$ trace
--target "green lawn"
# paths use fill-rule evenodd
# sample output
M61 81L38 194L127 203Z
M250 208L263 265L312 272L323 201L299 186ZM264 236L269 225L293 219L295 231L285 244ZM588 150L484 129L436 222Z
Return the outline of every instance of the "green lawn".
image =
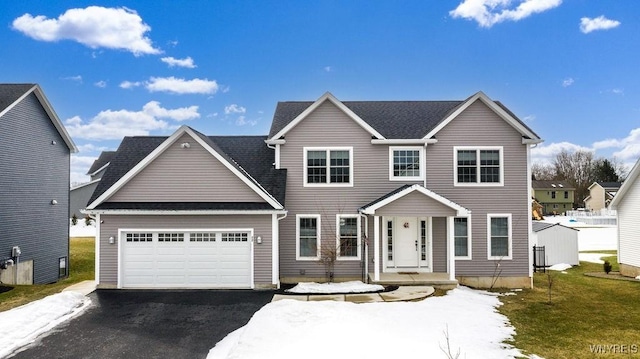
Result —
M534 276L534 289L522 291L515 296L505 296L500 298L504 304L498 310L509 318L517 333L513 345L529 354L535 354L547 358L571 358L640 357L640 282L634 282L587 277L584 272L603 272L602 264L582 262L580 266L567 270L567 274L552 271L551 304L548 295L548 274L537 272ZM618 345L618 351L622 350L622 346L626 346L626 353L594 354L591 346ZM613 264L613 271L619 270L614 251L613 256L604 258Z
M86 280L94 280L94 263L95 259L94 252L94 237L79 237L70 239L70 250L69 277L56 283L41 285L22 285L16 286L11 290L0 294L0 311L4 311L59 292L71 285Z

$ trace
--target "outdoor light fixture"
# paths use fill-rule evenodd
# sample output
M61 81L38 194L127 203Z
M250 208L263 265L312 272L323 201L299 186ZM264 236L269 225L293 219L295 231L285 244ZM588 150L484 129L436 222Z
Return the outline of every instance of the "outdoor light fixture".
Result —
M261 236L257 236L256 241L259 245L260 244L262 243L262 239Z
M109 239L109 244L114 244L115 242L115 238L112 236L110 236Z
M189 142L185 142L181 144L181 148L186 149L190 148L190 144Z
M56 145L56 141L54 140L52 140L51 143L51 145Z
M51 205L56 205L58 203L57 200L53 199L52 201L51 199Z

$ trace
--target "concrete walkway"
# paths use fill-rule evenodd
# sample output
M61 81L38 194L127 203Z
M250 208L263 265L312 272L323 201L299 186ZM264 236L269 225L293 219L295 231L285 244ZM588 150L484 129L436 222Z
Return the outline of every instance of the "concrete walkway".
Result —
M72 291L79 292L86 296L96 290L97 284L95 280L87 280L72 285L62 290L65 291Z
M400 286L397 290L389 292L371 293L343 294L316 294L310 295L288 294L275 294L272 301L277 301L285 299L289 299L305 301L320 301L324 300L345 301L356 303L387 302L410 301L420 300L426 298L434 293L434 288L430 286Z

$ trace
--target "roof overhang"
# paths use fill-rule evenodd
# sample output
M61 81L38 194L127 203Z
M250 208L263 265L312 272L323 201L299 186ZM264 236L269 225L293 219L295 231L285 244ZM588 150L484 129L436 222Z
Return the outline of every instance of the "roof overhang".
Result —
M400 190L395 191L390 195L384 196L377 200L359 209L360 214L375 215L375 211L409 194L417 191L425 196L442 204L450 208L456 212L456 216L461 217L466 217L470 215L471 211L453 202L448 199L433 192L418 184L413 184L415 185L407 186Z
M418 139L372 139L370 144L379 145L421 145L434 144L438 142L437 139L427 138L420 138Z
M479 100L483 103L520 133L523 137L522 144L536 144L544 141L536 134L528 128L506 111L494 101L490 99L487 95L480 91L467 99L425 136L423 138L434 138L437 133L468 108L472 104Z
M329 92L327 92L308 107L294 119L273 136L265 141L268 144L284 144L285 142L284 138L287 132L288 132L326 101L328 101L334 105L374 137L378 139L385 139L382 135Z
M287 210L207 210L134 210L112 209L84 209L79 211L84 214L89 214L94 215L98 214L115 215L246 215L287 214Z

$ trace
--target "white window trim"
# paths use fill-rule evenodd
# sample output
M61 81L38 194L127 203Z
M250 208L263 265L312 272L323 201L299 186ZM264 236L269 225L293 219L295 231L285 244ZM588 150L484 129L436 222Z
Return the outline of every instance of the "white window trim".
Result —
M389 181L421 181L425 179L426 168L425 149L423 146L389 146ZM402 176L394 176L394 157L393 155L394 151L400 151L402 150L415 151L415 150L419 151L419 156L420 176L409 176L404 177Z
M454 146L453 151L453 176L454 186L459 187L499 187L504 186L504 169L505 165L504 160L504 150L503 146ZM480 168L479 151L483 150L499 150L500 170L500 182L492 183L486 183L480 182ZM457 152L460 150L472 150L476 151L477 181L472 183L462 182L464 183L458 182L458 167Z
M456 218L466 218L467 220L467 239L468 255L466 256L455 256L455 252L454 252L454 256L455 260L472 260L472 223L471 216L467 217L453 217ZM454 249L455 251L455 228L452 228L453 232L454 231L453 235L454 243Z
M318 214L297 214L296 217L296 260L303 261L316 261L320 260L321 238L321 216ZM316 242L317 252L315 257L306 257L300 256L300 218L316 218Z
M490 260L511 260L512 258L513 243L512 236L512 213L487 213L487 258ZM491 256L491 218L504 218L506 217L508 221L508 256Z
M353 187L354 179L354 168L353 147L303 147L303 187ZM349 151L349 183L308 183L307 160L307 151L327 151L327 179L329 182L330 176L330 151Z
M360 232L361 224L361 220L359 215L355 214L336 214L336 242L337 256L337 260L344 261L357 261L361 260L361 230ZM353 257L340 257L340 218L357 218L357 256Z

